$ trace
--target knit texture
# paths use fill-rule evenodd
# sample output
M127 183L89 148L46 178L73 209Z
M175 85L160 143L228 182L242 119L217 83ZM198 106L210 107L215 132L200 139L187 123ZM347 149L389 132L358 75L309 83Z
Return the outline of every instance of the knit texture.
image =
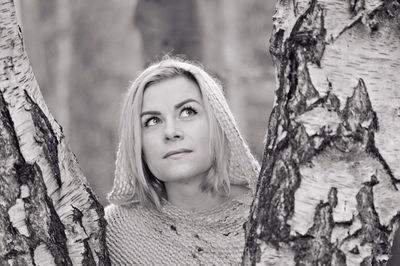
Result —
M111 204L105 208L106 218L108 223L107 232L107 241L112 265L203 265L240 265L244 246L244 232L243 225L248 217L251 195L240 199L231 199L211 210L194 212L182 210L164 200L161 211L143 207L138 204L128 207Z

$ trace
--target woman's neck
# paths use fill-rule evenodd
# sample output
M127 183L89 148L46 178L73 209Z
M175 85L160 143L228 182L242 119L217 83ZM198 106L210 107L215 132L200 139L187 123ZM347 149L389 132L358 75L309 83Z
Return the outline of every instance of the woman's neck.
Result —
M167 194L167 198L170 203L181 209L192 211L198 211L210 209L214 208L222 203L228 199L218 195L214 195L210 192L205 192L201 191L200 184L199 182L189 182L191 183L183 182L175 182L173 183L166 183L165 186Z

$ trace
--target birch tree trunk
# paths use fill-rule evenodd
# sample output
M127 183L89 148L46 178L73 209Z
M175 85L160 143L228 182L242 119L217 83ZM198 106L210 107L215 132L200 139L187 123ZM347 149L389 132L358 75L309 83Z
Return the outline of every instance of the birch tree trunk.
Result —
M400 194L399 190L400 168L400 11L400 1L391 0L279 0L274 18L274 26L270 50L276 65L277 79L276 102L269 121L268 133L260 178L247 229L246 244L243 265L385 265L389 259L395 231L399 226Z
M105 245L105 221L103 217L103 209L88 185L80 170L75 157L66 142L61 128L50 114L41 95L24 48L21 31L18 25L13 2L9 0L1 0L0 23L0 162L0 265L110 265Z

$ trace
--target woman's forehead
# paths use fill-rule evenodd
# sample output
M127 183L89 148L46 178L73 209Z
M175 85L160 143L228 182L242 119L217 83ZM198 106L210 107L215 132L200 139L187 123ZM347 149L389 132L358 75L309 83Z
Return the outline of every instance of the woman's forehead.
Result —
M144 90L143 99L143 109L167 106L173 106L179 103L188 99L192 99L202 103L202 96L199 88L197 84L191 80L183 76L179 76L171 78L150 85Z

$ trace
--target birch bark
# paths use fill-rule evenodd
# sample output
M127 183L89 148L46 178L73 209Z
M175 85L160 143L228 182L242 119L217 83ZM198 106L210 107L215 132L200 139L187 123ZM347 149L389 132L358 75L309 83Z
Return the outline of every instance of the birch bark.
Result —
M278 0L270 49L276 65L277 81L276 102L269 121L268 132L260 178L248 225L243 265L386 265L390 257L394 234L399 226L400 194L399 190L400 168L400 77L400 2L392 0Z
M0 0L0 11L0 257L1 265L110 265L105 245L105 223L103 210L82 174L75 157L69 149L61 128L49 112L38 87L23 45L22 34L17 22L13 0Z

